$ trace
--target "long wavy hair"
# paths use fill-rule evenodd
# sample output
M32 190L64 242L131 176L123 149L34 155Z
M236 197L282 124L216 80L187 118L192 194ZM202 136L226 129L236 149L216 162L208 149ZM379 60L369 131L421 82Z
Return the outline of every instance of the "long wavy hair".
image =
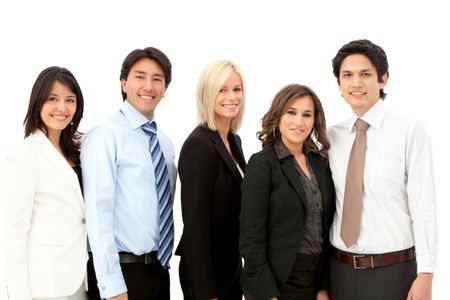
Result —
M262 143L263 149L273 146L277 139L281 138L279 127L280 120L292 102L301 97L309 96L312 100L314 104L314 125L312 131L303 144L304 150L308 149L324 157L327 157L327 153L330 146L326 133L326 122L324 112L319 98L312 89L304 85L295 84L291 84L284 87L276 94L268 111L261 120L262 130L257 133L257 137Z
M27 137L35 132L39 129L47 134L47 130L46 126L42 120L40 114L42 107L49 96L55 81L57 81L68 87L76 96L76 110L72 120L71 124L61 131L60 142L61 149L65 157L78 165L80 164L80 147L82 135L78 130L78 127L83 115L84 103L82 92L77 81L71 72L65 68L53 66L55 67L49 67L42 71L37 78L33 86L26 115L23 123L25 127L25 137Z

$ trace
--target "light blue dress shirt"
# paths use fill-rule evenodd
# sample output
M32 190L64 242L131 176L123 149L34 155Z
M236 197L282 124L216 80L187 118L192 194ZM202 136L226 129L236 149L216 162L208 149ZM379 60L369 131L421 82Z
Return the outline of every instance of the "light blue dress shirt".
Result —
M126 292L127 289L120 266L118 252L123 251L141 255L158 249L159 233L159 214L153 164L149 149L149 136L143 132L141 126L149 121L130 104L126 100L122 108L87 134L82 144L81 159L84 193L86 208L86 222L89 241L93 256L99 291L102 298L108 298ZM175 153L173 145L167 136L158 128L157 135L163 152L168 169L171 187L171 195L175 195L176 171L174 161Z

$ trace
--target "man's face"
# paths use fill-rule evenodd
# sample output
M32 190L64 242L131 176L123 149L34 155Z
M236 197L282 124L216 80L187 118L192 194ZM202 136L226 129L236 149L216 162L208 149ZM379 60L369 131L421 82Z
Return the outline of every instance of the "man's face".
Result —
M375 67L367 57L361 54L353 54L346 57L342 62L339 75L339 89L347 103L349 104L356 115L361 116L371 108L380 98L380 89L384 88L388 78L387 73L382 76L382 82L378 82L377 71Z
M149 120L153 118L154 110L164 96L165 90L165 78L163 70L156 61L148 58L142 58L133 64L126 80L121 80L122 89L127 95L127 101L137 110Z

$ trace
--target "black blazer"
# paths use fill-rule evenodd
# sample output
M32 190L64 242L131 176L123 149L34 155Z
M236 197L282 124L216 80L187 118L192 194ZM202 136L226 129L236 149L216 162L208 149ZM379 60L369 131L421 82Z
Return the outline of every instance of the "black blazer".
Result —
M195 299L210 299L218 296L219 292L233 280L238 280L241 263L239 252L239 236L240 186L242 177L235 163L229 154L217 131L212 131L206 127L200 125L189 136L182 146L178 166L181 185L181 195L182 213L184 225L183 233L175 254L181 256L182 262L186 268L188 279L190 281ZM246 164L242 150L240 138L236 135L229 133L228 140L232 152L241 169L245 171Z
M280 160L271 146L255 154L250 158L242 185L242 204L240 220L240 252L244 259L244 269L241 276L242 287L258 299L267 299L279 295L287 280L295 261L303 232L306 209L305 194L300 177L294 163L292 155ZM331 174L327 160L315 153L311 153L307 156L320 188L323 202L323 250L319 268L317 285L319 289L327 289L328 279L329 232L335 209L335 194Z

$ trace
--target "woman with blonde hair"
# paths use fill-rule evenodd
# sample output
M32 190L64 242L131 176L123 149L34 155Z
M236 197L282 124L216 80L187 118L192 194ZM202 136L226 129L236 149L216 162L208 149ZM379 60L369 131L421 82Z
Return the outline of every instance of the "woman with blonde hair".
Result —
M197 93L198 125L185 141L182 147L178 164L181 187L181 201L184 226L182 237L175 254L181 256L179 271L181 285L185 299L202 299L237 300L242 298L242 290L239 283L239 276L241 269L241 259L239 255L239 235L240 187L246 164L237 132L241 124L244 112L245 96L245 83L241 71L236 64L227 60L219 60L208 65L199 79Z

